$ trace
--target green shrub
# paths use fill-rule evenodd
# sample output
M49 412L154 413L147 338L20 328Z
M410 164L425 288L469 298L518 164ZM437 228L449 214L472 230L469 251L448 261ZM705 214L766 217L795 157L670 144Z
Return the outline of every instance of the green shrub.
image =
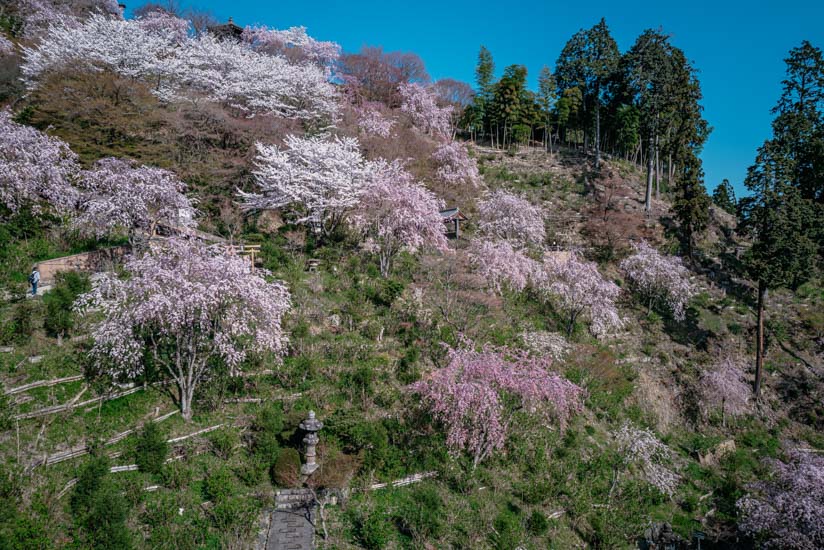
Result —
M499 514L495 519L493 524L494 530L491 538L494 546L497 550L510 550L521 546L523 537L523 526L516 510L509 508Z
M541 511L534 509L527 521L527 529L530 534L534 536L542 536L547 532L549 525L547 518Z
M51 291L44 295L43 299L46 309L46 314L43 327L50 336L56 337L60 340L73 328L75 316L73 309L73 305L79 295L90 290L91 286L87 275L74 272L65 272L56 274L55 284Z
M256 509L253 503L249 499L238 496L234 496L226 499L216 504L211 510L211 515L214 525L218 531L230 540L236 540L240 538L244 538L255 526Z
M162 470L168 454L168 445L164 434L158 424L151 422L147 422L141 430L135 451L135 462L138 466L139 470L145 472L153 474L160 474Z
M234 451L236 445L239 441L237 433L233 430L229 428L224 428L210 434L209 439L211 448L215 455L224 460L228 460Z
M132 539L125 522L127 518L129 509L127 501L114 486L109 477L109 464L106 456L94 456L82 467L70 501L70 506L75 523L81 530L83 537L91 548L123 549L132 548Z
M4 343L23 343L33 335L35 329L34 322L38 307L36 302L28 300L17 304L14 307L10 321L6 324L1 334Z
M225 466L221 466L208 474L203 483L204 498L216 504L225 500L236 493L236 489L235 480L232 472Z
M283 413L281 403L267 403L260 408L252 425L253 436L252 451L268 464L272 464L279 453L279 436L283 429Z
M297 486L299 484L300 474L301 459L298 451L292 448L285 448L280 451L276 460L272 468L272 480L276 486L285 488Z
M442 499L435 486L429 485L419 485L410 492L396 514L396 521L406 533L416 540L426 540L440 537L443 530L444 504Z
M13 425L13 412L11 403L9 397L3 393L3 388L0 384L0 433L11 429Z
M356 542L364 548L368 550L379 550L387 547L393 537L394 530L384 511L380 510L375 510L365 513L356 513L353 519L353 534Z
M186 487L191 483L193 476L192 470L190 466L184 462L178 460L165 464L160 473L163 485L171 489L181 489Z

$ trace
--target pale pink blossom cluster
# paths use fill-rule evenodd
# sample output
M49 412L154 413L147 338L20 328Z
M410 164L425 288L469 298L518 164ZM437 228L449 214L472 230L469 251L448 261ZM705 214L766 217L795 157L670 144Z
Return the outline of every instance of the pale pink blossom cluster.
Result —
M517 292L523 291L529 284L534 271L536 262L527 256L520 250L515 248L508 241L492 241L484 239L473 239L469 247L469 254L470 260L476 272L485 279L488 287L500 294L505 287Z
M561 360L569 353L571 346L567 340L560 334L552 332L542 331L526 331L521 334L521 339L525 348L531 353L539 355L548 356L554 360Z
M644 479L655 487L662 493L671 497L674 495L680 481L680 477L670 466L674 458L674 454L670 448L658 439L650 429L638 429L630 424L626 424L614 434L619 451L623 455L625 463L639 468Z
M64 214L71 211L77 199L77 190L72 186L80 170L76 156L65 142L45 134L31 127L19 124L13 121L11 112L6 108L0 112L0 203L13 212L18 212L22 206L29 205L38 213L44 204L51 206L57 213Z
M150 33L155 34L161 37L170 38L174 41L181 43L189 37L191 29L191 23L187 20L178 17L164 10L156 10L147 13L136 20L137 25L142 29Z
M721 361L703 373L700 380L700 388L705 408L720 409L722 416L722 422L726 423L726 415L738 416L746 413L750 407L749 401L752 394L752 389L745 379L745 374L739 363L731 357L724 357Z
M542 265L533 274L534 285L537 291L545 296L559 310L567 317L567 333L571 335L577 321L582 318L588 318L591 332L598 336L623 327L624 322L617 309L615 302L620 293L620 288L614 283L604 278L600 273L595 263L586 261L575 252L564 256L555 254L547 255Z
M355 111L358 117L358 127L364 133L371 136L386 138L390 137L392 128L394 125L394 120L384 115L381 109L381 103L377 102L364 102L361 106L356 108Z
M76 305L78 311L94 314L95 323L92 332L94 343L89 355L97 366L117 379L133 379L144 372L147 353L158 366L166 370L178 386L181 411L185 419L191 419L193 395L197 386L220 361L235 373L250 354L272 353L280 357L285 351L288 340L282 328L283 317L291 307L288 289L281 282L267 282L267 272L252 270L247 259L229 254L220 247L208 247L197 241L170 239L144 255L131 257L124 266L130 277L121 280L113 275L102 279L91 292L80 297Z
M422 248L444 251L448 248L439 211L443 205L439 199L411 176L398 161L389 163L381 159L370 164L370 182L365 191L363 199L353 217L353 224L366 237L364 248L378 253L381 273L384 277L389 275L394 257L401 251L415 253Z
M557 422L562 430L570 418L583 409L583 392L581 388L549 370L552 361L545 357L535 358L516 350L486 346L476 352L471 342L465 341L459 349L448 349L448 365L431 373L426 379L411 386L412 390L420 395L435 418L445 427L447 444L453 453L470 452L475 467L494 451L503 448L515 413L520 410L542 417L546 423Z
M38 46L25 49L25 62L21 70L29 86L33 87L44 74L70 66L93 71L105 68L124 76L146 82L162 101L196 100L204 96L210 100L236 109L248 116L270 114L303 120L316 125L328 124L338 117L338 94L322 70L315 65L302 63L291 63L283 57L256 53L249 45L219 39L207 33L196 37L182 36L178 25L153 25L150 29L144 28L147 22L140 20L127 21L93 15L81 23L61 23L51 26Z
M93 169L83 172L79 182L81 193L78 203L78 214L73 223L74 227L82 233L92 235L98 238L122 229L132 237L138 232L144 233L151 237L155 235L159 225L175 228L194 227L195 210L190 200L183 194L187 187L175 174L163 169L137 165L130 161L108 158L97 162Z
M619 287L601 275L595 263L586 261L575 253L547 254L543 262L535 261L507 241L492 241L484 239L475 239L470 243L469 255L476 272L486 280L488 287L499 293L505 288L520 292L529 287L547 300L566 317L568 335L572 335L576 322L584 318L588 320L591 332L598 337L624 326L624 319L620 316L615 301L620 293Z
M414 126L426 134L448 141L452 140L453 134L451 115L453 110L452 106L442 107L437 104L437 96L427 87L418 83L402 83L398 86L401 97L401 111L409 115Z
M53 25L66 25L75 26L80 24L81 19L91 14L95 14L112 18L122 19L122 12L116 0L18 0L18 10L23 16L23 35L30 40L40 39Z
M438 167L435 173L441 181L450 184L461 184L473 187L480 187L481 179L475 160L469 154L466 146L456 141L450 141L441 144L437 147L432 156Z
M619 266L625 273L633 288L643 296L649 303L650 309L659 300L663 301L676 320L684 320L686 313L686 307L694 292L689 279L689 273L680 258L661 254L644 240L633 244L635 253L622 261Z
M824 457L816 455L812 452L791 451L787 461L773 460L767 461L772 468L772 477L768 480L756 482L749 487L750 493L736 503L742 518L738 528L759 541L763 548L782 549L811 550L824 548Z
M534 244L539 245L545 241L545 229L542 209L525 199L505 191L496 191L478 203L479 220L478 227L481 232L493 238L503 239L518 245Z
M9 40L2 34L0 34L0 57L8 56L13 55L16 51L14 44Z
M325 69L328 75L341 53L341 46L335 42L327 41L319 41L308 35L305 26L293 27L286 30L271 29L264 26L245 27L241 39L252 46L257 51L272 55L280 55L296 62L307 61L315 64Z
M371 179L370 166L360 153L358 141L354 138L337 138L330 140L319 137L301 137L290 135L285 138L285 148L258 143L254 174L259 191L255 193L239 192L244 207L247 211L290 208L295 212L297 223L306 224L319 234L328 235L336 229L351 210L357 206Z

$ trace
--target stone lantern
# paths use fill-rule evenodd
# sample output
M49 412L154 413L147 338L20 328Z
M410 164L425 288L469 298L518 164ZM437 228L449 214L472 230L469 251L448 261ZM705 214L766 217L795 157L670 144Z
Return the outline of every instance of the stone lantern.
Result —
M323 426L323 423L316 419L315 411L309 411L307 419L300 423L299 428L307 432L307 435L302 439L306 447L305 454L306 463L301 466L302 481L305 482L318 467L316 460L316 447L319 440L317 433Z

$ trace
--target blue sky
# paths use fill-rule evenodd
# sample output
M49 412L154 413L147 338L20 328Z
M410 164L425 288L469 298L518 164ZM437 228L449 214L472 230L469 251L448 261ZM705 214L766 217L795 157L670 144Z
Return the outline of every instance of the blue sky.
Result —
M346 51L355 51L363 45L381 45L388 50L413 51L422 57L433 78L452 77L472 83L478 49L482 43L493 53L498 74L509 64L523 64L528 68L532 87L543 64L552 67L566 40L579 29L591 26L604 16L622 51L627 50L643 29L662 27L699 70L704 94L705 117L714 129L702 155L708 188L728 177L738 191L757 148L770 133L770 110L779 97L784 70L783 60L790 49L805 39L824 48L824 1L727 1L655 2L594 0L577 2L535 1L446 1L420 0L413 2L375 1L347 1L283 2L243 0L194 0L182 2L208 10L223 21L231 15L239 25L261 24L281 28L303 24L314 38L339 42Z

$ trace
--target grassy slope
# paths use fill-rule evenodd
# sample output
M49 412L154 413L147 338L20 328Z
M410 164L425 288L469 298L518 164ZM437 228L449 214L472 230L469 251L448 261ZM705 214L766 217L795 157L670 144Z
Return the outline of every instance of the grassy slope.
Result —
M281 447L297 447L296 427L304 412L313 407L325 423L319 484L353 489L346 506L327 508L328 547L420 546L474 548L630 546L651 520L670 522L685 537L697 527L719 537L733 532L734 504L747 482L764 474L759 458L777 455L783 438L801 439L821 448L820 392L801 358L813 364L820 351L810 342L823 323L814 315L822 290L812 284L794 301L778 292L771 308L771 341L766 406L724 429L717 418L698 415L693 404L699 366L709 363L722 346L750 354L751 298L746 292L726 294L703 274L695 277L703 291L693 302L686 324L677 324L626 299L621 306L630 320L626 332L598 342L580 328L573 339L574 349L558 369L588 389L587 410L562 434L522 417L505 450L472 472L464 459L448 459L442 437L420 413L405 386L433 367L442 356L440 342L454 342L459 332L481 341L518 345L522 330L559 330L553 311L526 296L490 297L469 270L459 242L455 259L428 256L401 261L391 281L380 280L375 263L347 239L321 247L287 247L286 226L264 236L264 263L291 287L296 307L289 321L294 350L275 374L233 381L218 377L202 391L192 425L174 417L161 425L170 438L220 423L226 428L172 450L183 458L157 478L139 471L112 475L132 506L128 523L140 546L218 547L253 537L254 513L269 501L273 489L265 466L253 453L252 421L267 404L282 402ZM584 171L581 158L570 152L551 162L541 153L510 156L484 149L477 153L488 187L514 189L545 205L555 217L550 228L553 239L591 246L607 276L621 278L615 264L628 236L643 235L671 248L666 202L659 203L658 218L645 222L638 208L640 174L620 162L609 165L621 182L617 203L601 216L605 193ZM22 422L0 435L0 453L12 468L21 469L36 457L114 434L175 407L169 394L154 389L83 410ZM6 386L83 372L83 327L61 348L42 332L43 307L4 303L4 320L30 306L35 336L17 340L14 353L0 355L0 378ZM55 498L85 459L77 459L22 475L13 503L57 545L68 544L76 534L66 498ZM677 452L682 484L673 500L660 495L617 456L609 433L628 421L653 428ZM184 158L179 150L169 154L165 137L151 140L147 128L129 129L135 139L120 142L109 132L86 134L61 117L57 131L89 160L104 154L137 153L145 161L173 167ZM216 153L208 158L227 169L211 181L200 173L187 174L213 206L233 187L227 181L244 172L242 158L250 143L244 138L236 148L222 147L213 135L198 138ZM67 244L43 236L40 248L20 240L5 261L8 280L21 282L30 262L68 250ZM78 393L81 383L29 391L32 400L10 408L21 412L67 401ZM358 488L434 468L440 475L418 487L369 493ZM737 451L716 464L702 465L698 458L729 437L735 439ZM231 495L214 502L206 478L226 471ZM131 464L136 436L105 449L123 453L112 464ZM723 241L709 239L707 257L731 262ZM53 107L37 109L29 116L42 125L62 111ZM474 192L449 197L472 215ZM309 256L324 260L317 274L303 272ZM608 254L602 236L614 234L619 254ZM193 126L175 112L164 120L202 129L203 117ZM265 404L223 403L235 397L260 397ZM207 225L220 228L224 222L207 207ZM44 355L42 363L25 362L29 355ZM414 288L423 289L422 303L416 305ZM248 366L253 370L273 367L265 362ZM259 233L264 230L246 223L245 231ZM135 91L134 102L152 101ZM231 136L242 135L245 129L232 127ZM141 491L149 485L161 485L156 492ZM95 143L105 137L107 146L97 150Z

